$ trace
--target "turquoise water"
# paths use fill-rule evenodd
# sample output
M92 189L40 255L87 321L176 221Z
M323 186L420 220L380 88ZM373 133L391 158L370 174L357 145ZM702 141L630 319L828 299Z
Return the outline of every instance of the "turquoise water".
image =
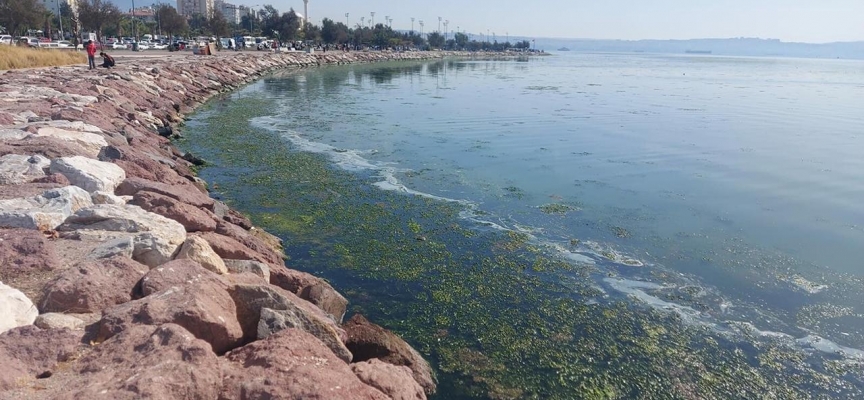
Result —
M318 153L335 168L361 177L367 189L449 204L458 210L459 226L482 233L517 232L545 254L595 271L579 281L598 295L579 299L586 304L623 302L637 309L675 316L681 324L720 337L778 341L793 352L839 360L848 366L864 364L864 264L864 211L859 203L864 197L864 133L860 99L864 98L864 61L564 53L526 60L460 61L328 67L297 74L268 77L232 96L234 103L251 98L266 106L242 117L249 127L279 136L287 152ZM227 100L190 123L190 132L207 131L206 119L218 112L231 112L232 102ZM212 182L243 174L235 168L202 170L203 177ZM305 252L288 253L301 265L309 257ZM224 194L236 200L249 186ZM197 143L192 149L207 154L207 143ZM339 288L352 290L350 280Z

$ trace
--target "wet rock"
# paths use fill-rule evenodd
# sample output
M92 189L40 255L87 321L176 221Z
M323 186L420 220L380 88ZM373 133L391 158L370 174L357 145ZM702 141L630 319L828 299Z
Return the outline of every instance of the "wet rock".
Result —
M58 313L44 313L46 314L41 314L34 320L34 325L42 329L60 329L79 330L83 330L85 325L84 321L76 317L69 315Z
M72 381L56 398L65 400L94 399L216 399L222 383L219 370L219 361L207 342L197 339L183 327L173 324L167 324L156 327L143 325L132 326L96 347L75 363L75 371L81 378Z
M89 192L104 191L113 192L118 185L126 179L125 171L114 163L103 162L90 158L79 156L65 157L52 160L50 168L52 173L62 173L73 185L78 186Z
M389 399L383 393L361 382L352 372L346 363L338 358L314 336L297 329L286 329L259 341L254 342L228 353L222 362L223 384L220 399L346 399Z
M38 315L38 311L29 298L20 291L4 284L0 281L0 334L14 328L32 324Z
M346 345L353 355L355 362L365 361L375 359L398 366L405 366L411 369L413 377L424 389L427 394L434 394L436 389L436 381L428 362L407 343L392 332L370 322L360 314L355 314L350 320L343 325L348 337Z
M0 227L34 229L42 231L49 231L54 229L75 212L92 204L90 196L86 191L74 186L48 190L36 197L0 200Z
M90 313L99 312L106 308L132 300L134 287L150 268L125 257L115 257L108 259L81 263L75 267L68 269L47 284L43 289L39 307L42 312L75 313Z
M75 355L81 346L82 331L74 332L67 329L60 329L44 330L32 325L28 325L10 330L0 335L0 393L17 387L35 379L39 375L52 371L59 362L67 361Z
M322 279L307 273L282 267L278 267L270 269L270 283L281 288L291 292L317 306L335 320L341 322L347 308L348 301L340 294L328 283Z
M45 169L50 166L50 160L40 155L27 156L27 155L8 154L0 157L0 185L5 185L18 184L32 181L41 178L45 176Z
M270 269L267 264L251 260L237 260L225 259L224 262L228 271L233 274L250 273L261 277L266 282L270 282Z
M134 196L130 203L141 207L146 210L166 217L174 220L182 224L188 232L205 231L214 231L218 225L213 215L206 211L188 204L182 202L174 198L148 191L139 191Z
M241 285L234 286L231 290L231 294L237 305L241 325L247 338L251 339L255 338L260 339L283 329L291 327L303 330L315 336L330 349L339 358L347 362L352 359L351 354L343 344L344 332L325 314L321 310L291 293L272 286L258 285ZM264 312L263 309L270 309L272 312ZM266 320L262 326L261 320Z
M71 216L57 229L61 231L91 230L135 233L133 259L151 267L160 265L172 259L179 247L186 239L185 229L177 222L144 210L139 207L130 205L96 205L80 210Z
M105 340L135 325L157 325L172 323L182 326L198 338L210 343L214 352L221 354L240 345L244 336L238 321L237 310L233 300L222 284L206 280L172 287L137 300L106 309L99 323L98 340Z
M205 268L218 274L228 274L227 268L221 257L215 253L206 240L199 237L189 236L181 247L179 252L176 257L178 259L189 259L195 261Z
M366 384L379 390L394 400L425 400L426 396L422 387L416 382L412 376L412 371L408 367L395 365L383 362L377 359L371 359L367 361L356 363L350 365L352 370L359 379Z
M156 193L173 198L183 203L191 205L195 207L212 210L214 200L197 190L191 184L185 185L171 185L147 180L138 178L129 178L119 185L114 193L117 195L128 195L133 196L140 191L147 191Z

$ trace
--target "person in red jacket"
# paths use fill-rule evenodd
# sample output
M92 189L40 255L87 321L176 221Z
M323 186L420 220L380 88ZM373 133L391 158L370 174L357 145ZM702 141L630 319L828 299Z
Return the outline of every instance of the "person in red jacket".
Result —
M96 68L95 59L96 51L96 47L95 43L91 40L88 40L86 47L87 55L88 55L89 69L92 69L91 70Z

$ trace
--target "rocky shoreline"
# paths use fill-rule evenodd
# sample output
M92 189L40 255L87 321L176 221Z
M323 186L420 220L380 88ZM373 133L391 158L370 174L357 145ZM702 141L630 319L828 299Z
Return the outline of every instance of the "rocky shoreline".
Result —
M206 183L195 176L196 157L178 152L171 144L174 126L203 102L273 71L322 65L469 56L465 53L352 53L220 54L216 56L127 61L116 69L89 71L77 66L0 73L0 331L0 398L77 398L232 399L238 398L421 399L435 392L435 379L427 362L401 338L358 315L343 323L348 301L324 280L284 266L282 240L252 225L251 221L208 195Z

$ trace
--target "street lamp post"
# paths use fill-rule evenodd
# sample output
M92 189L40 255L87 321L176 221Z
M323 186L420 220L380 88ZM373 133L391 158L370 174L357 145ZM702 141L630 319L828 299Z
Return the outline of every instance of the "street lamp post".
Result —
M374 23L374 20L375 12L373 11L374 12L370 12L371 17L370 21L370 25L373 29L375 25Z
M441 27L442 17L439 16L438 19L438 32L440 33L441 31Z
M137 25L135 17L135 5L134 0L132 0L132 10L131 10L133 29L133 34L134 42L137 43L138 41L137 29Z
M385 16L385 25L386 23L389 27L389 15L387 16Z
M60 6L60 1L62 0L56 0L57 4L58 18L60 33L60 40L64 40L65 38L63 33L62 18L62 14Z
M413 17L411 17L411 34L413 35L414 28L414 24L415 18Z
M349 14L350 13L345 13L346 21L346 27L350 27Z
M420 29L420 35L423 36L424 32L424 21L422 20L419 21Z

